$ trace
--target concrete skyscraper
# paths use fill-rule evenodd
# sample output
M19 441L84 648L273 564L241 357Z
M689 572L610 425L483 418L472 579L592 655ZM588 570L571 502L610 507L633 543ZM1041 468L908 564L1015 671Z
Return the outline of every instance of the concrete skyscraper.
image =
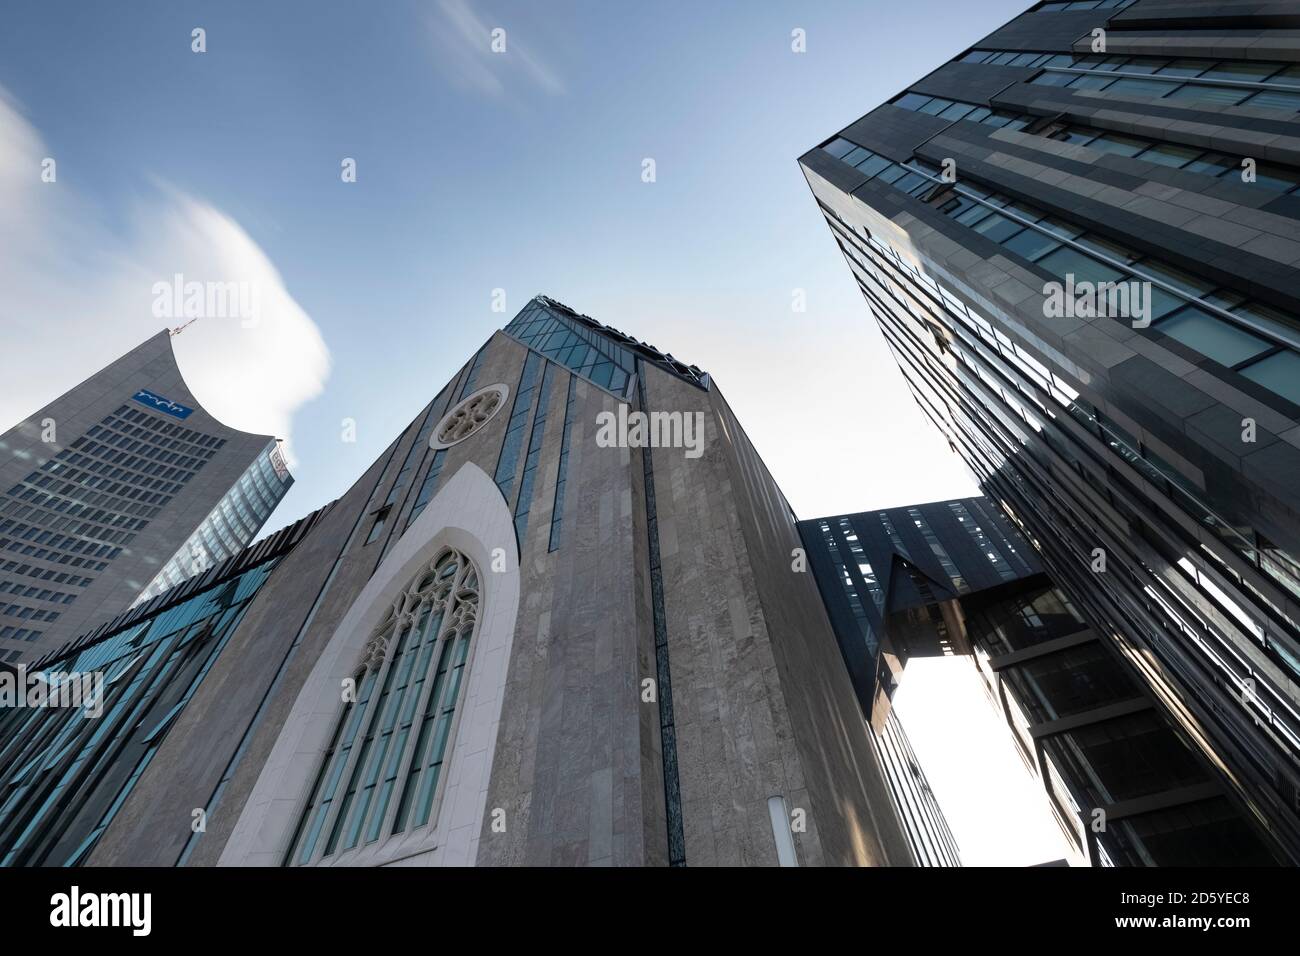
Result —
M161 331L0 436L0 661L36 658L128 607L143 594L156 594L193 573L239 552L255 536L293 482L274 437L241 432L220 423L203 409L187 387L173 355L168 331Z
M918 403L1037 553L1050 578L1178 723L1179 733L1226 770L1214 790L1190 781L1125 812L1147 836L1222 824L1228 798L1285 858L1300 861L1300 295L1300 51L1295 4L1222 0L1103 0L1040 3L802 156L800 163L823 215Z

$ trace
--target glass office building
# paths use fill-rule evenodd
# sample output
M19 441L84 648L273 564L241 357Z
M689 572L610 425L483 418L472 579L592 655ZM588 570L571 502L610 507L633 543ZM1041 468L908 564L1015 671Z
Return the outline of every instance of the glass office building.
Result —
M279 442L271 442L239 479L141 594L137 602L146 600L205 570L213 564L233 556L249 544L264 525L292 484Z
M1246 2L1040 3L804 154L800 164L830 230L919 406L976 474L986 495L1028 539L1052 581L1175 723L1178 735L1225 766L1224 794L1206 797L1191 762L1162 768L1183 796L1128 823L1127 843L1101 845L1114 862L1162 858L1180 829L1227 832L1230 805L1242 810L1276 856L1300 862L1300 424L1300 256L1294 243L1300 178L1300 61L1279 6ZM1099 738L1055 755L1060 773L1110 747ZM1127 717L1121 736L1149 739L1135 717ZM1151 796L1113 797L1131 808ZM1100 799L1094 785L1079 809Z

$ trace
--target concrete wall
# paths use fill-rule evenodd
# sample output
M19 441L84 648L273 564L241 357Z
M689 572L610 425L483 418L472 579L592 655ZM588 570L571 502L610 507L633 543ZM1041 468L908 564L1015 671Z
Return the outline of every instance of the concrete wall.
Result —
M806 810L807 831L793 835L801 865L904 864L911 861L812 573L793 571L794 550L802 546L788 505L716 387L706 394L652 368L647 381L650 409L703 411L706 428L705 454L692 460L679 449L656 449L654 459L688 865L776 865L776 847L767 799L782 795L791 809Z

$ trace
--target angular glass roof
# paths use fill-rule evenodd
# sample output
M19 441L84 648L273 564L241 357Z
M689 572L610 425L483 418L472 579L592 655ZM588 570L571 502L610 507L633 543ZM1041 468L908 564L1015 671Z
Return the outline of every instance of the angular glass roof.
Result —
M638 356L702 388L708 388L709 376L696 367L683 365L672 357L577 312L549 297L538 295L503 330L511 336L597 385L625 399L629 399Z

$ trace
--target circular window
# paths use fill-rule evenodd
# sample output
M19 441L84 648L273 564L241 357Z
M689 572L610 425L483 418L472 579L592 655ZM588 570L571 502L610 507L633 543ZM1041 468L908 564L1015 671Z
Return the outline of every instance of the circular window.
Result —
M480 390L464 399L448 412L438 424L430 440L430 448L435 449L446 448L467 438L489 421L505 403L510 388L504 384L496 384Z

